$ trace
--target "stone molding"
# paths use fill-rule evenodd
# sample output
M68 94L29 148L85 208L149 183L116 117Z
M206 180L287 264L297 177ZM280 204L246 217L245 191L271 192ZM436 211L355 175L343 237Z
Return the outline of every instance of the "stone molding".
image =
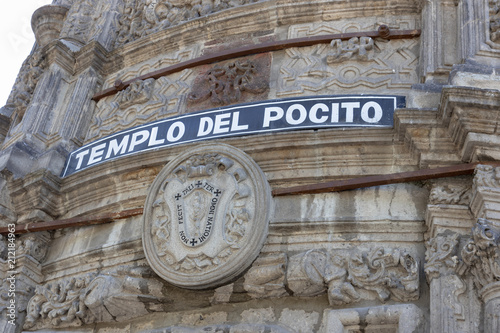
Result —
M389 332L396 331L400 333L412 333L425 332L426 326L423 312L415 304L402 304L398 305L380 306L376 307L335 310L325 310L323 317L323 322L319 332L324 333L339 333L355 331L363 329L377 331L385 331Z
M159 31L212 13L261 1L263 0L241 0L237 1L231 0L216 1L210 0L168 1L162 0L148 3L144 1L136 1L128 0L120 14L118 30L118 37L116 41L116 46L120 46L124 44L149 35Z
M280 325L264 324L221 324L219 325L212 325L197 327L196 328L184 326L172 326L160 329L142 331L139 333L194 333L217 332L234 332L257 333L265 332L280 333L291 333L296 332Z

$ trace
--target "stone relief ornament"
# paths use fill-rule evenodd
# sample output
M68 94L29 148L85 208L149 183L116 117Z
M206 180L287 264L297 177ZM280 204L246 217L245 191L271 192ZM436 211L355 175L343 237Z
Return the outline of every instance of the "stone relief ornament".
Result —
M150 330L141 331L140 333L198 333L215 332L213 333L232 332L259 333L263 332L278 333L291 333L296 331L289 328L278 325L268 324L262 324L244 323L242 324L225 324L205 326L196 327L178 326L172 326L165 328Z
M116 94L115 96L103 99L98 102L96 111L85 140L89 142L124 129L137 126L163 118L167 115L178 113L182 105L184 105L187 93L189 90L189 83L191 70L186 70L169 76L162 77L156 80L152 79L142 80L133 82L130 86Z
M453 234L449 235L440 235L428 241L426 244L425 263L424 268L428 282L435 278L439 277L441 274L453 272L457 264L457 258L458 234Z
M372 297L368 295L374 292L377 299L384 302L391 298L398 301L409 301L419 299L419 265L413 256L397 249L389 249L378 248L367 251L354 253L341 251L328 252L321 250L312 250L293 256L290 260L287 276L289 289L297 296L316 296L327 290L330 305L343 305L357 302Z
M268 71L263 68L270 68L269 58L260 56L253 60L246 59L234 61L220 65L216 65L198 77L195 81L188 97L188 102L192 103L200 103L210 99L212 106L226 105L239 102L242 98L242 94L260 94L269 89Z
M212 13L226 9L240 6L261 1L263 0L187 0L183 1L151 0L127 0L120 14L119 23L119 32L116 46L122 45L166 28Z
M258 166L243 152L231 146L216 144L198 146L183 153L166 165L153 182L146 200L143 227L143 244L147 260L158 275L170 283L182 287L196 289L218 286L231 280L247 269L259 253L266 239L271 206L270 188L264 175Z
M114 272L102 274L91 273L81 276L67 278L63 280L45 285L36 287L35 295L29 300L24 329L39 329L55 327L70 327L99 322L123 321L135 317L144 315L155 309L154 305L162 301L162 283L156 280L148 278L150 274L146 273L143 268L121 268Z

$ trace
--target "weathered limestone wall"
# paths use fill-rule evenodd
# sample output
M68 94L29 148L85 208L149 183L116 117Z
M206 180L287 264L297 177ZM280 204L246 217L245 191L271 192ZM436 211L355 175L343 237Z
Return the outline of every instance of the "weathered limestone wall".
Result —
M500 109L498 0L377 0L373 1L211 0L181 1L147 0L57 0L33 13L32 25L38 43L25 62L7 104L0 109L0 227L8 227L0 240L1 267L0 328L6 332L36 331L93 332L493 332L499 331L500 167L491 163L500 160L499 129ZM394 127L309 129L210 140L148 151L99 164L64 178L60 176L69 152L83 145L135 126L202 110L278 98L350 94L405 96L407 105L394 112ZM273 190L338 180L355 179L478 162L474 174L372 186L345 191L278 196ZM281 41L351 33L357 36L304 46L295 45L197 63L205 57ZM46 222L100 216L132 210L140 213L102 224L20 234ZM391 32L414 31L394 40L385 35L366 36L384 24ZM195 64L151 78L148 74L188 62Z

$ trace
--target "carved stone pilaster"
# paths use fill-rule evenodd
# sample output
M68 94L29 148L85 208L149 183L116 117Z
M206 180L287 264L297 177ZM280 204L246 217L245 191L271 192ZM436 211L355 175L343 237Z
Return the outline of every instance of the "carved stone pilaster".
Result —
M470 326L470 322L473 306L467 308L464 303L473 302L467 293L467 281L462 280L455 272L458 261L457 254L459 239L459 235L455 233L446 235L438 235L427 242L426 261L424 268L430 288L430 326L431 332L439 333L444 332L473 332L475 328Z
M480 304L473 292L468 288L469 280L460 278L455 271L458 264L460 236L468 234L474 221L468 205L471 199L472 180L469 176L455 179L444 179L435 181L431 190L426 215L426 220L429 230L427 234L429 239L426 243L426 254L424 269L430 288L430 329L432 333L453 332L479 332L479 328L474 324L479 320Z
M481 298L485 304L484 311L484 331L488 333L493 332L497 332L500 327L500 245L500 229L490 221L483 219L478 219L478 221L472 230L472 236L461 249L462 261L458 270L460 274L464 275L470 273Z
M458 62L458 53L455 51L458 40L457 28L450 27L451 22L457 22L457 8L453 0L429 0L424 2L425 4L422 13L422 32L421 63L422 74L425 78L426 82L435 82L442 83L446 82L448 74L451 70L453 64Z

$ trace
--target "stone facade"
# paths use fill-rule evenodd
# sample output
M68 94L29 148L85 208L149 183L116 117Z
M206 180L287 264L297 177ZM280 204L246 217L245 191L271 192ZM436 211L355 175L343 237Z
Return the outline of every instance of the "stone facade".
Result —
M0 329L4 332L295 332L496 332L500 331L500 93L500 2L495 0L308 0L56 0L33 13L32 24L37 43L22 67L6 105L0 108L0 271ZM362 96L399 96L406 101L395 109L391 126L351 126L311 128L218 137L134 153L128 142L155 144L181 135L181 126L162 137L158 132L128 131L169 119L181 120L211 109L216 123L203 123L220 132L247 129L235 118L224 118L223 109L291 98L298 100L351 95ZM126 133L105 155L101 147L88 150L86 157L97 164L63 177L68 154L119 133ZM347 191L312 190L312 184L352 182L364 183ZM457 170L466 164L473 172L431 174L423 178L402 178L403 174L437 170ZM310 120L319 123L325 109L333 105L316 104ZM303 115L297 103L286 119L296 124ZM131 154L101 162L106 156L120 152ZM300 187L301 191L278 196L279 191ZM350 102L342 106L346 111L357 108ZM373 186L371 179L391 179Z

